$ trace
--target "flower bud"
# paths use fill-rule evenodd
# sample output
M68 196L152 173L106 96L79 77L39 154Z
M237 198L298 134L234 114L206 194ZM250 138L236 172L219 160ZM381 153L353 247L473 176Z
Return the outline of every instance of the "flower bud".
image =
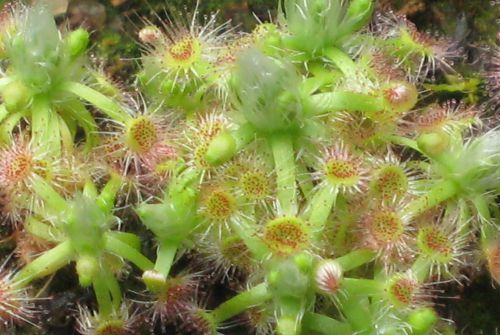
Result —
M218 165L229 160L229 159L235 155L236 151L236 143L234 138L227 131L222 132L210 142L205 157L207 162L212 165Z
M411 326L413 331L412 334L415 335L423 335L428 333L432 328L437 321L438 317L436 313L432 308L427 307L425 308L421 308L414 311L409 315L408 320L409 325Z
M139 31L139 38L141 42L149 44L153 44L157 42L161 39L162 35L162 34L161 30L157 27L152 25L150 25L143 28Z
M99 266L95 257L85 255L80 257L76 262L76 270L79 278L79 282L81 286L86 287L90 286L95 275L98 271Z
M401 114L410 111L416 104L418 100L418 92L415 86L409 82L403 81L394 81L389 83L383 87L383 93L385 98L388 105L388 108L398 114Z
M417 145L426 155L431 156L437 156L443 153L448 149L450 144L450 140L449 135L444 132L440 131L441 132L426 133L419 136L417 140Z
M4 104L6 108L9 112L17 112L21 110L28 104L30 97L30 92L20 81L15 81L10 83L3 89L1 93Z
M315 280L316 288L320 291L324 293L331 294L335 294L340 286L341 282L343 278L343 270L341 266L337 261L331 260L326 260L321 262L320 262L316 268L314 276Z
M66 38L67 46L70 55L73 59L78 57L84 53L87 48L89 41L89 34L85 29L80 28L68 34Z

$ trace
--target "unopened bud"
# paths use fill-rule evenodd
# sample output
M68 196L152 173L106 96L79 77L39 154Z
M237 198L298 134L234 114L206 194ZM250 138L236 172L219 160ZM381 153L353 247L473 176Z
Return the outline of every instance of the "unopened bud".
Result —
M333 260L326 260L319 263L315 271L315 282L317 289L325 293L332 294L336 293L339 287L343 277L343 270L340 264Z

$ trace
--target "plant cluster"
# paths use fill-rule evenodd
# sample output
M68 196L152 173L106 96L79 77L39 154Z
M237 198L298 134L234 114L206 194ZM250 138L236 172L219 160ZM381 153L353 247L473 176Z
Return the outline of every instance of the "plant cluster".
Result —
M50 295L50 277L70 263L80 286L92 290L95 300L76 309L76 330L83 335L147 334L146 321L160 332L174 327L176 334L229 334L235 325L253 334L338 334L397 335L454 334L453 325L436 313L432 300L442 294L438 284L452 280L459 285L470 270L484 264L494 281L500 285L500 236L497 221L500 214L495 202L500 188L500 131L482 118L482 108L459 101L439 101L423 87L439 74L453 74L453 62L461 53L452 41L422 33L406 18L387 12L374 13L375 5L372 0L283 0L275 22L260 22L251 33L238 32L227 23L218 25L214 15L199 23L196 7L189 16L169 9L165 20L146 20L137 35L143 51L134 88L125 87L91 66L88 60L89 32L82 30L59 29L45 6L9 5L0 16L0 212L5 231L16 239L14 256L5 261L0 279L0 323L6 333L31 325L44 331L43 310ZM491 109L498 103L498 51L486 73L493 96ZM233 296L209 301L210 283L223 283ZM123 282L134 282L140 292L123 291Z

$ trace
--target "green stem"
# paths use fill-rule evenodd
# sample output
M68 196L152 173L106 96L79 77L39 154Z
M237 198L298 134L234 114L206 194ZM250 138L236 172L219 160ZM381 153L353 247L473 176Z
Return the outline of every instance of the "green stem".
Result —
M366 296L350 296L350 295L346 298L342 298L341 301L342 311L344 315L352 327L356 335L366 335L375 333L373 327L373 321L369 310Z
M344 271L345 272L349 271L355 268L370 262L375 258L375 252L371 250L367 249L359 249L361 250L356 250L349 253L345 255L335 259L341 266Z
M307 201L311 201L311 196L313 192L314 186L314 185L310 177L310 173L307 170L305 165L303 164L298 164L297 167L297 176L296 176L298 184L303 196Z
M166 278L168 277L172 264L173 264L178 247L178 241L173 242L171 241L165 240L160 242L159 243L157 254L157 258L154 266L154 270L162 274Z
M32 280L46 276L56 272L58 270L69 263L72 259L74 255L74 250L69 240L68 240L47 251L20 270L15 277L15 286L19 287L23 287L29 284Z
M47 131L49 127L49 120L51 112L50 107L43 97L38 99L34 99L32 103L31 112L31 127L32 137L35 143L38 148L45 149L45 142L49 135Z
M240 293L234 297L226 301L217 307L212 313L212 315L216 323L220 323L236 315L237 315L250 308L261 304L270 299L271 297L266 284L262 283L252 288L247 291Z
M423 255L419 255L413 264L411 268L412 272L420 283L425 283L430 272L431 264L432 266L432 261L427 258L427 257Z
M310 201L311 211L310 210L309 222L314 232L316 239L320 238L322 232L329 216L335 203L338 192L338 188L324 183Z
M277 321L277 334L282 335L299 335L301 332L302 322L302 318L305 310L304 303L303 299L294 298L289 299L284 299L279 302L280 311L280 315Z
M25 112L24 111L20 111L9 115L2 123L0 127L0 142L7 144L10 144L12 139L12 133L14 128L18 125L20 120L25 116Z
M9 111L6 108L4 104L1 104L0 107L0 123L9 115Z
M313 75L314 76L304 79L300 86L301 92L305 95L310 95L322 88L326 86L335 82L335 77L331 71L326 72L323 66L317 71L314 69L308 68Z
M352 329L349 324L344 323L329 317L325 315L311 312L306 312L303 318L302 325L305 334L309 334L309 332L318 333L324 335L352 335L353 333Z
M137 250L113 236L107 233L104 236L104 242L106 250L115 254L131 262L143 271L149 270L154 268L154 264Z
M352 223L344 219L340 222L336 224L337 228L334 239L333 244L333 250L339 253L347 252L350 248L345 244L349 243L346 238L347 238L347 234Z
M50 212L51 214L58 215L66 210L68 206L64 198L59 195L50 185L47 181L36 175L32 176L32 187L35 192L43 201L45 206L44 208Z
M63 87L65 91L72 93L81 98L89 102L93 105L98 108L108 116L112 119L118 121L125 123L130 119L130 116L126 114L118 104L109 98L97 91L85 85L75 82L67 82Z
M101 191L97 199L96 198L96 203L103 211L107 212L111 211L114 206L114 203L117 191L121 188L121 179L117 174L112 174L111 178L106 184Z
M61 155L61 135L60 133L58 116L47 101L42 96L34 99L31 110L31 127L32 135L36 148L51 156L52 157Z
M243 222L240 224L236 224L232 226L235 231L238 235L243 241L252 254L254 259L258 261L263 261L270 253L270 252L266 244L258 237L256 228L252 226L252 223Z
M346 216L341 219L334 222L335 234L332 247L336 253L342 254L351 250L351 246L347 240L347 235L354 223L353 224L354 218L353 220L350 216ZM347 204L345 198L338 194L335 206L338 211L347 211Z
M489 203L483 195L478 195L472 199L472 201L479 215L481 223L482 222L490 222L491 220L491 215L489 207Z
M60 130L60 134L62 149L67 156L67 154L71 154L73 153L74 143L74 139L68 124L66 122L60 115L56 115L59 129Z
M490 243L498 239L498 228L495 223L491 221L491 214L488 201L483 195L479 195L471 199L479 215L481 226L480 225L481 233L481 245L483 249L489 247Z
M418 152L422 152L421 151L416 141L402 136L392 135L391 135L386 138L390 141L395 144L403 146L408 147Z
M316 94L310 97L309 106L311 115L318 115L333 111L355 111L371 113L379 111L384 109L384 100L378 97L354 92L329 92L327 93L322 93Z
M407 205L403 211L403 215L409 218L413 218L438 205L442 202L452 197L458 192L456 184L452 181L448 180L444 180L432 187L430 191L416 199L412 201Z
M92 148L96 146L98 142L97 130L97 126L94 119L90 113L80 101L76 100L71 100L64 103L65 110L74 118L83 129L85 134L86 141L85 142L85 152L89 152Z
M32 235L38 238L40 238L46 241L55 242L60 242L62 238L61 233L49 225L45 224L31 216L24 222L24 229ZM52 230L56 230L55 232Z
M108 286L106 281L102 273L98 272L94 277L92 282L94 291L99 308L99 315L104 319L111 315L113 309L113 305L112 300Z
M323 55L333 62L342 72L345 76L350 78L354 78L358 76L358 70L357 72L358 67L351 58L351 57L341 50L337 48L332 47L324 50Z
M96 186L92 181L93 180L87 179L84 185L83 191L83 195L89 198L95 198L98 196L98 192Z
M114 310L119 310L121 304L122 298L122 294L121 289L118 282L116 278L112 272L106 269L102 269L104 270L101 270L102 275L110 294L111 294L112 302Z
M458 233L461 236L466 236L469 232L473 230L472 223L473 222L472 218L472 214L470 209L465 199L459 199L455 207L450 206L454 203L448 203L447 208L447 213L449 212L453 216L453 209L458 209L459 214L457 223L459 228Z
M141 244L140 239L136 234L127 232L119 231L114 230L109 232L110 235L133 248L139 251L141 247Z
M296 215L297 211L296 186L295 169L295 155L291 135L287 134L276 134L271 137L270 142L273 154L275 165L275 169L277 177L277 197L280 208L283 214L292 216Z
M348 278L343 278L341 283L341 287L349 292L349 295L374 296L378 296L384 292L384 282L372 279Z

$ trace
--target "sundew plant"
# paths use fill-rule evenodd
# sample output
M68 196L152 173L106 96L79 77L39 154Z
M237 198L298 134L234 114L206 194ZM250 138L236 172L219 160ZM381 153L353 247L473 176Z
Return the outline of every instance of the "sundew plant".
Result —
M89 61L89 31L59 27L44 3L31 6L13 3L3 7L0 17L0 217L4 260L0 273L0 325L2 334L50 334L56 304L68 304L61 297L73 290L72 307L63 308L74 334L93 335L173 334L396 335L457 334L453 321L442 317L434 307L437 298L447 298L442 284L459 286L473 279L471 268L489 271L493 285L500 285L500 243L498 197L500 186L500 131L489 116L498 109L499 51L492 50L483 78L492 98L480 107L469 100L445 100L431 93L446 75L456 75L453 64L464 56L453 41L418 31L406 17L378 9L372 0L280 0L277 15L268 22L258 22L253 32L242 32L228 22L220 25L216 16L200 17L197 6L184 12L169 7L155 17L147 18L134 34L142 50L132 87L118 83Z

